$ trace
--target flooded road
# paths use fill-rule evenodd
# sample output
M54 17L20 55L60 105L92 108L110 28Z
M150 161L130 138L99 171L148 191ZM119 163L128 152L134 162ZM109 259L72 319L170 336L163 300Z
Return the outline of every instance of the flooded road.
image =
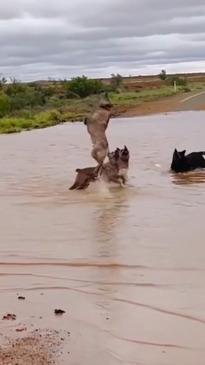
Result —
M59 364L74 364L113 365L117 364L158 365L204 365L205 347L205 225L205 173L197 172L176 177L168 172L174 148L192 150L205 150L205 112L183 112L129 119L115 119L110 122L108 134L111 149L127 145L130 150L129 186L125 189L113 188L107 191L100 186L92 186L88 191L72 192L68 190L74 179L76 167L93 166L90 154L90 139L83 124L66 124L47 129L12 135L0 136L0 233L0 291L1 297L0 316L8 311L16 313L18 323L23 323L30 329L36 326L67 330L71 333L64 362L59 359ZM13 324L1 322L0 333L12 333ZM54 309L59 307L66 310L65 316L57 319L53 314ZM26 296L26 302L20 304L16 298L19 293Z

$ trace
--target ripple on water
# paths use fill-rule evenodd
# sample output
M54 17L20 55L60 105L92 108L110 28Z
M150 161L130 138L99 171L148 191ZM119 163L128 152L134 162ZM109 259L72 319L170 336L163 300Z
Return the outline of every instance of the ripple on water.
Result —
M198 365L203 365L202 351L205 347L204 279L205 263L204 232L205 173L198 171L187 174L171 174L169 170L173 149L204 150L204 136L205 132L204 113L192 113L188 112L112 121L109 126L108 135L112 148L126 144L131 152L129 185L126 189L108 188L101 184L92 185L87 191L72 192L68 190L74 179L76 167L93 165L90 158L90 140L82 124L66 124L52 128L9 136L0 136L0 153L1 157L0 172L0 215L1 246L0 251L0 278L1 310L17 313L18 320L29 325L34 320L40 326L39 318L43 316L43 325L72 329L72 340L68 347L72 354L71 363L92 363L97 357L102 365L107 362L112 365L133 363L167 365L173 362L183 365L193 365L197 357ZM62 321L53 317L53 309L60 306L67 310L68 316ZM21 304L14 300L17 291L25 293L26 301Z

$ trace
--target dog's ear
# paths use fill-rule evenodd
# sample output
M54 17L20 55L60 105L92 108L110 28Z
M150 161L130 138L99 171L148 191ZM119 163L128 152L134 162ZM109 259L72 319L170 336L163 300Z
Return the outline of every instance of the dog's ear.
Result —
M179 151L175 148L173 156L175 159L181 159L183 155L182 152Z
M122 149L122 154L126 156L129 155L129 151L127 147L125 145L123 151Z
M177 155L179 159L180 157L180 159L184 157L185 157L186 150L182 150L184 151L177 151Z

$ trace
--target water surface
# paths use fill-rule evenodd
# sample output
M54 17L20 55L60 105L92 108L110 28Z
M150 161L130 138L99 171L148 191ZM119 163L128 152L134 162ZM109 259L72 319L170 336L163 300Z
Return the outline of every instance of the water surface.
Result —
M205 229L204 225L205 203L205 174L199 171L177 177L169 172L173 148L192 150L205 150L205 112L183 112L129 119L115 119L110 122L108 134L111 148L122 147L125 143L130 150L129 186L125 189L113 188L107 191L100 186L91 187L88 191L72 192L67 189L73 182L76 168L94 165L90 156L90 141L84 125L79 123L62 125L52 128L13 135L0 136L0 233L0 282L1 304L0 315L7 311L15 311L20 322L41 326L66 329L71 332L68 358L71 364L103 364L184 365L204 365L205 345L205 250L204 243ZM65 308L67 313L63 320L54 318L53 311L56 306ZM16 296L18 292L26 294L27 303L17 303ZM2 331L7 329L8 324L1 324Z

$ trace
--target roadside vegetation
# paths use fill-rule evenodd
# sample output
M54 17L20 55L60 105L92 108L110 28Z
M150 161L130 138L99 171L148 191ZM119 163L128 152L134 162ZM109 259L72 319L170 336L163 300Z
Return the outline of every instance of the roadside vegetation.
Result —
M107 91L114 105L113 112L114 116L120 115L122 112L130 109L148 101L152 101L182 93L198 90L205 89L205 83L193 82L188 82L185 78L181 78L177 76L167 76L166 71L162 70L156 81L149 82L141 78L140 81L133 77L125 78L118 74L112 74L110 79L104 80L99 80L89 79L85 76L75 78L71 80L47 81L22 83L14 79L7 80L3 77L0 78L0 133L11 133L38 128L42 128L54 125L68 121L80 121L91 111L102 92Z

